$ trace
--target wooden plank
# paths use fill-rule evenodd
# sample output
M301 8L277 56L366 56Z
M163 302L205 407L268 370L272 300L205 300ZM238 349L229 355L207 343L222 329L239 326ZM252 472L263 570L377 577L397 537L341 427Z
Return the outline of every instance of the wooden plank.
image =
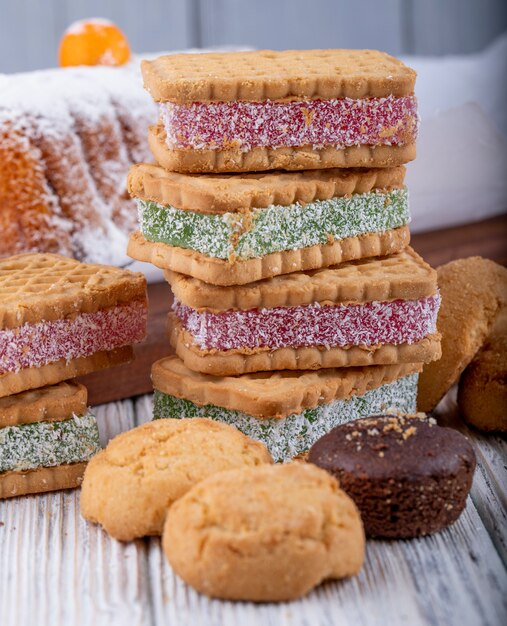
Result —
M182 626L202 625L219 626L227 624L270 625L281 624L323 626L346 624L379 624L394 625L441 624L463 626L481 624L500 624L507 608L504 601L506 571L471 501L466 511L453 527L433 536L417 540L393 542L369 541L365 567L357 578L325 583L299 601L275 605L262 605L209 601L176 578L161 552L159 541L155 539L150 540L148 562L155 623Z
M459 430L468 437L474 447L477 459L477 467L471 492L471 496L483 523L491 536L496 549L507 567L507 441L501 436L493 434L485 434L469 427L461 420L456 400L457 390L456 385L446 396L437 408L436 415L442 425L450 426Z
M483 256L507 266L507 215L501 215L489 219L435 231L412 234L412 240L411 244L417 252L421 254L433 267L450 261L454 259L477 255Z
M212 2L201 0L200 9L201 46L232 44L274 49L334 48L378 48L394 54L402 54L402 17L401 10L402 0L377 0L374 7L369 0L357 0L353 2L339 2L327 0L314 0L310 3L303 0L258 0L254 2L239 2L235 0L216 0Z

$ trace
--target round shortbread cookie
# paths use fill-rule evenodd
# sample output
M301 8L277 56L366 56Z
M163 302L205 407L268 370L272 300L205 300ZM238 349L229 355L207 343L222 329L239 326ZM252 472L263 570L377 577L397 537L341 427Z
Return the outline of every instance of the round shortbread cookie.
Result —
M165 419L147 423L117 436L89 463L83 480L81 498L81 513L87 520L101 524L110 535L120 540L128 541L140 536L161 534L167 509L197 483L215 473L234 468L272 463L272 459L264 445L250 439L231 426L206 419L193 418L189 419Z
M468 423L481 430L507 432L507 307L504 307L495 322L493 328L484 345L474 358L461 377L458 392L458 403L461 414Z
M364 559L364 534L359 514L352 500L339 488L336 480L319 468L301 463L244 468L216 474L195 486L170 509L164 528L163 549L175 572L195 589L209 596L227 599L258 601L284 601L302 596L323 580L354 575L359 571Z
M437 268L438 282L442 300L437 322L437 329L442 335L442 356L440 360L426 364L419 378L418 397L418 410L425 412L431 411L460 376L485 341L500 307L507 304L507 269L489 260L479 257L472 257L453 261Z

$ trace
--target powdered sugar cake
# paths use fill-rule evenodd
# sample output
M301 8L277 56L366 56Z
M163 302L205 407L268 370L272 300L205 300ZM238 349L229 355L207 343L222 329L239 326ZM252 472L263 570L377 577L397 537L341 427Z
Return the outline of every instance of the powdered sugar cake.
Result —
M286 369L310 369L405 362L427 362L440 357L440 344L436 323L440 300L436 284L436 273L412 249L390 257L346 264L309 273L296 273L241 287L220 288L207 285L195 279L172 273L166 273L176 295L172 313L169 317L169 334L177 353L189 368L218 375L232 375L263 370Z
M307 371L288 371L266 372L229 377L206 375L192 371L175 355L156 362L152 369L152 378L155 391L154 406L154 418L170 417L174 418L204 416L231 424L249 436L265 443L276 461L285 461L309 449L318 438L338 424L360 417L389 410L408 414L415 411L417 377L422 365L417 363Z
M398 165L414 158L418 121L416 100L413 95L415 72L387 54L370 50L309 50L280 52L266 51L164 57L143 63L142 70L146 88L160 105L160 123L150 129L149 143L156 160L167 169L185 172L238 172L277 169L293 170L338 167L381 167Z
M0 398L0 499L28 494L75 487L80 484L87 462L100 448L98 427L95 418L87 409L87 389L72 380L30 391L26 391L12 396Z
M354 259L398 252L408 244L409 236L407 225L410 220L407 191L403 184L405 168L334 170L258 174L214 175L187 175L167 171L156 165L141 164L132 168L129 177L129 191L137 199L141 232L131 235L128 251L133 258L150 262L160 267L189 274L208 283L226 285L243 284L284 273L318 268Z
M82 264L75 260L53 254L27 254L0 260L0 397L57 382L132 359L132 345L145 337L147 312L146 283L143 275L108 266Z
M147 159L149 154L146 131L149 122L156 113L156 108L141 86L139 78L133 67L118 68L89 67L49 70L3 76L0 92L0 239L0 257L25 252L55 252L94 262L124 263L127 233L132 230L135 219L135 210L125 191L125 178L131 163Z

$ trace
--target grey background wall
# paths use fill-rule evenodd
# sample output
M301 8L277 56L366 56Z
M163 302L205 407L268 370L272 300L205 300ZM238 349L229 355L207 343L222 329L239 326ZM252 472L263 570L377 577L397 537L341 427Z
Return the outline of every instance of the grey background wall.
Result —
M135 51L146 52L182 48L237 44L268 48L351 47L379 48L394 54L438 55L479 51L507 28L507 0L0 0L0 72L12 72L55 66L59 37L73 20L98 16L112 19L123 29Z

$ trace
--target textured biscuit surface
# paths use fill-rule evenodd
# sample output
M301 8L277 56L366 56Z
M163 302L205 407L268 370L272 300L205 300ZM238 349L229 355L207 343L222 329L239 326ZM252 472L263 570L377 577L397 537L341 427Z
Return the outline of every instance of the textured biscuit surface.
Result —
M399 252L408 246L411 237L407 225L380 233L375 233L338 240L328 244L294 250L290 250L269 254L263 257L232 262L206 256L198 252L161 243L147 241L138 230L130 236L127 254L135 259L151 263L157 267L192 276L208 283L221 286L242 285L287 273L317 269L348 261L377 256L385 256Z
M270 170L309 170L333 168L390 168L407 163L416 158L416 145L414 141L399 145L356 145L338 149L334 146L315 147L311 145L276 148L257 146L245 152L239 146L226 149L207 149L197 150L189 148L168 148L166 141L166 134L162 124L150 126L148 137L149 147L156 161L167 170L185 173L259 172Z
M180 322L174 314L168 314L168 328L170 340L177 354L189 369L200 372L217 376L233 376L261 371L282 370L298 370L379 365L391 365L397 363L426 363L439 359L441 355L440 335L435 333L411 344L406 343L397 345L390 344L338 346L327 347L323 346L285 347L275 349L265 348L252 348L223 350L209 349L201 349L196 343L191 333L182 327Z
M92 313L101 309L132 301L146 299L146 281L144 275L112 266L85 264L69 258L53 254L23 254L0 260L0 329L17 328L26 323L32 324L44 320L50 321L82 313Z
M296 203L306 203L353 194L364 194L376 189L382 190L400 188L403 184L405 168L401 166L392 168L353 170L332 169L295 172L252 173L235 175L188 175L166 170L158 165L142 163L132 166L128 178L128 189L130 194L135 197L184 210L217 214L237 211L241 209L262 208L272 205L287 206Z
M373 301L416 300L434 295L437 289L437 274L411 247L401 252L387 257L348 262L340 265L308 272L294 272L243 286L223 287L208 284L196 278L170 271L164 273L176 298L186 305L198 310L225 311L225 310L303 306L318 302L322 304L359 304Z
M176 356L170 356L155 362L152 368L152 379L154 388L175 397L188 399L200 406L210 404L242 412L261 418L283 418L295 413L340 399L348 399L354 396L364 395L368 390L374 389L415 372L419 372L423 366L419 363L398 363L391 365L318 370L314 371L288 371L262 372L231 377L220 377L202 374L191 370Z
M438 281L442 299L436 327L442 336L442 358L425 366L419 379L418 402L419 410L427 412L433 409L453 384L457 382L459 377L486 339L499 309L507 304L507 269L489 260L477 256L453 261L437 269Z
M216 472L238 467L272 463L272 459L264 445L250 439L231 426L206 419L194 418L190 419L166 419L149 422L115 437L106 448L90 461L83 482L81 498L81 512L86 519L100 523L111 536L126 541L146 535L161 534L164 521L168 508L198 482Z
M367 535L376 537L409 538L436 532L457 520L464 508L471 485L476 462L472 446L462 434L453 429L440 427L432 420L401 416L372 416L336 427L313 445L307 460L330 472L354 501L360 510Z
M458 402L460 413L468 423L481 430L507 432L507 307L503 307L496 319L492 329L484 344L463 373L460 379L458 393Z
M188 103L199 101L222 101L245 100L249 101L276 100L291 98L310 98L315 99L376 97L409 95L413 93L416 73L398 60L385 53L373 50L304 50L236 52L197 54L180 54L160 57L151 61L143 61L141 65L145 87L155 100Z
M133 348L129 345L114 350L95 353L91 355L74 359L68 361L62 360L39 367L24 368L17 372L10 372L0 375L0 397L8 396L28 390L51 385L92 372L129 362L133 359Z
M53 467L46 467L25 471L11 471L0 474L0 499L25 495L74 488L80 486L87 463L86 462L64 465Z
M66 419L73 415L84 415L87 410L87 388L73 380L40 388L5 397L0 398L0 428L8 426L45 421L57 421Z
M302 463L235 469L215 475L197 485L171 507L164 527L163 549L175 572L189 584L206 595L227 599L259 601L277 601L293 599L303 595L325 579L340 578L357 574L364 560L364 536L361 521L354 503L338 486L336 480L318 468Z

